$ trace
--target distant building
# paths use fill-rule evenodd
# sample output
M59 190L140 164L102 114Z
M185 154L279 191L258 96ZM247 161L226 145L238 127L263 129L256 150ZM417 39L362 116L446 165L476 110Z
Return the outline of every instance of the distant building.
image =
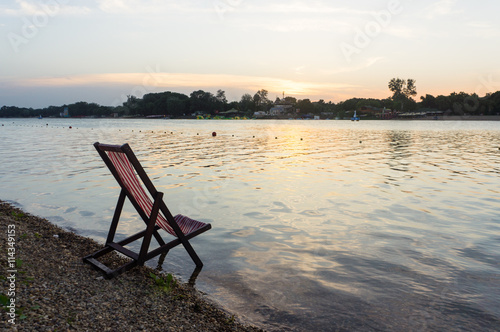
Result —
M365 117L368 113L374 115L379 118L384 119L391 119L397 116L399 114L396 112L391 110L384 107L382 108L374 107L367 105L368 106L363 106L359 108L360 113L364 115Z
M291 105L284 105L280 104L282 105L276 105L272 107L269 111L269 115L276 116L285 115L293 112L293 106Z
M60 116L63 117L69 117L69 111L68 107L64 107L64 109L62 113L60 113Z
M257 118L261 118L266 116L267 115L266 112L262 111L256 111L258 112L254 112L253 116Z

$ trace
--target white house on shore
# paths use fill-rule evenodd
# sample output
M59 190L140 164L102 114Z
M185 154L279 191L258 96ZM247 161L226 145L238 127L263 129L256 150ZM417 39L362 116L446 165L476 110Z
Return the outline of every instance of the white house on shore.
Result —
M258 112L254 112L253 116L257 118L262 117L266 117L264 116L269 115L264 111L256 111Z
M280 104L272 107L269 111L269 115L274 116L276 116L285 115L293 112L293 106L291 105L286 105Z

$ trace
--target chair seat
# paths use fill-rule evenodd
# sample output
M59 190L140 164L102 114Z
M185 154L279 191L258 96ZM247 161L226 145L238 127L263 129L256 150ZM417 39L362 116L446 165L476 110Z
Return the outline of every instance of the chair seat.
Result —
M179 214L173 217L175 221L184 235L188 235L208 225L207 223L201 222L190 218L181 214ZM157 218L156 223L159 227L167 232L172 235L178 237L174 230L164 216L160 212Z
M180 214L176 215L174 218L183 233L183 234L187 235L188 234L204 227L208 224L207 223L201 222Z

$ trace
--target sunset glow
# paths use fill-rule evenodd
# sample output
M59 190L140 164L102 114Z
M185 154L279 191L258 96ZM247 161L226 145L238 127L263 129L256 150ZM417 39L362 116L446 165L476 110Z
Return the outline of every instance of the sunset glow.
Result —
M239 100L244 93L254 94L261 89L268 89L270 100L284 93L291 97L338 102L352 97L371 98L385 98L391 96L386 84L392 77L413 78L417 83L418 98L426 94L436 95L462 91L482 95L500 90L500 72L497 59L499 49L500 25L496 17L500 4L490 1L477 4L458 0L414 1L392 0L375 2L365 0L350 4L340 1L291 2L279 1L186 1L181 3L172 1L100 0L81 3L64 0L47 2L31 0L7 0L0 5L0 56L2 60L2 71L0 77L0 104L33 107L64 104L82 100L107 105L124 95L137 95L168 90L187 94L200 89L214 93L219 89L225 90L228 100Z

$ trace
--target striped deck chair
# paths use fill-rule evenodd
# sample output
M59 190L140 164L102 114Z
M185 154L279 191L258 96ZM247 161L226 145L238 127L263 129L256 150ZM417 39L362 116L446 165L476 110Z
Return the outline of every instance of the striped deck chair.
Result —
M120 186L121 190L110 227L105 246L100 250L83 258L84 262L88 263L105 273L105 278L112 278L139 265L143 265L148 260L162 254L166 254L173 247L182 244L198 268L202 268L203 264L188 240L210 229L210 224L194 220L182 215L173 216L163 201L163 193L157 191L138 160L128 144L120 145L108 145L97 142L93 144ZM146 225L146 229L118 242L114 241L116 231L124 203L126 198L128 198ZM132 259L127 263L113 270L97 259L115 250ZM125 246L141 238L143 238L139 253L137 253L125 247ZM166 244L159 233L160 229L175 237ZM149 251L152 236L158 241L159 247Z

